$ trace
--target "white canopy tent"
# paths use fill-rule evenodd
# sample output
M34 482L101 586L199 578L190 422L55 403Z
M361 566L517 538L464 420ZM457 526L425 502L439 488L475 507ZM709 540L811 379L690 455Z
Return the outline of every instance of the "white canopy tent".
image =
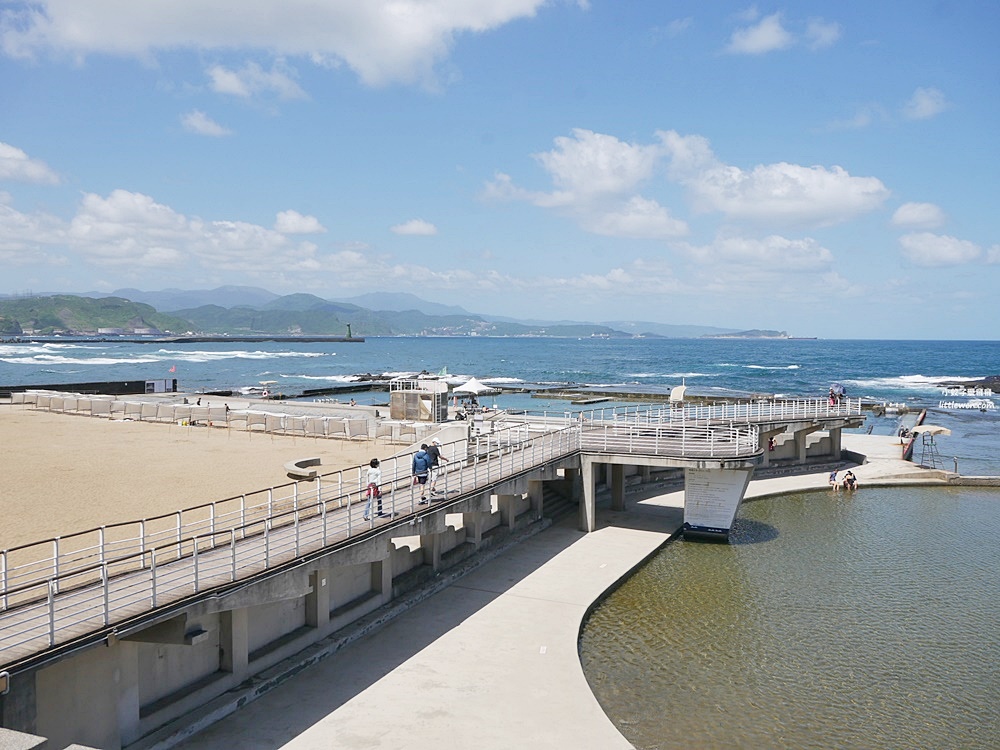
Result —
M454 388L453 392L457 394L464 394L477 395L498 393L499 390L485 384L473 377L468 381L462 385Z

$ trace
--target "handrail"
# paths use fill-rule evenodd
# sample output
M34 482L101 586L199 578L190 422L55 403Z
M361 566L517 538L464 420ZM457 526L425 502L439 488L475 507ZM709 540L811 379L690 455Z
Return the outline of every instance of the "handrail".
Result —
M125 604L156 608L205 589L247 577L374 528L374 521L361 521L361 508L366 502L365 465L327 472L308 484L293 482L136 521L111 524L62 537L0 551L0 664L10 650L45 641L42 649L116 622L116 611ZM744 420L809 415L829 417L828 410L813 402L779 407L748 406L742 410L717 409L697 419L673 420L673 409L610 410L540 422L538 416L527 421L507 418L493 422L483 434L448 443L444 448L451 459L440 467L439 483L449 499L483 489L545 463L578 451L723 459L752 456L759 448L759 426ZM383 501L394 514L419 512L410 480L410 455L383 461L383 487L391 491ZM83 608L81 615L69 605L56 607L57 598ZM719 414L729 415L730 421L721 423Z

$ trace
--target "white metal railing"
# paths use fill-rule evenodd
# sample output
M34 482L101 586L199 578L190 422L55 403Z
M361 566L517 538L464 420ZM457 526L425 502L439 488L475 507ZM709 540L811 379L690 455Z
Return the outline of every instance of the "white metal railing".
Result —
M0 551L0 666L204 590L248 577L373 529L377 521L363 519L366 496L366 465L325 473L312 482L294 482L136 521L107 525L70 535ZM546 414L492 421L487 432L445 445L443 454L452 458L441 466L438 486L448 500L488 488L525 471L581 450L610 453L719 458L750 456L758 450L758 427L739 420L791 418L807 415L833 416L814 402L793 406L748 405L743 412L719 410L683 420L673 419L674 409L602 410L581 414ZM411 482L410 455L387 458L383 463L383 510L398 515L419 512L419 494ZM729 423L704 424L726 416Z

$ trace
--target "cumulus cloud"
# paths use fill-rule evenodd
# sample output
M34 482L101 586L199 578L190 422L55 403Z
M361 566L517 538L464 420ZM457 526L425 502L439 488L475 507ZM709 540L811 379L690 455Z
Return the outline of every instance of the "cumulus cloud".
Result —
M722 162L715 157L706 138L699 136L682 136L674 131L661 131L659 135L670 158L670 175L690 191L697 209L705 212L719 211L733 218L794 224L827 225L839 223L879 208L889 195L889 191L879 179L872 177L854 177L841 167L804 166L782 162L756 166L748 171Z
M281 56L300 56L320 65L347 65L368 85L382 85L393 82L432 83L434 66L447 57L458 35L487 32L515 20L533 17L546 0L367 0L361 3L356 0L286 0L278 6L271 0L243 0L234 13L232 4L221 0L174 0L170 2L122 2L118 0L35 0L29 8L0 10L0 43L6 55L28 59L46 53L80 59L95 53L144 57L159 51L186 48L202 50L262 50Z
M106 197L86 193L65 234L65 243L71 251L93 264L132 270L154 268L191 271L192 266L212 269L252 272L308 268L315 258L316 248L312 243L292 241L279 232L247 222L221 220L211 221L185 216L143 194L116 189Z
M754 25L737 29L732 33L726 51L735 54L761 54L786 48L792 45L794 41L793 36L783 27L780 13L776 13L762 19Z
M283 234L310 234L327 232L326 230L315 216L305 215L293 210L287 210L277 213L274 230Z
M891 221L894 226L908 228L933 228L941 226L945 223L945 214L939 206L931 203L908 202L902 205L894 212Z
M181 122L184 129L189 132L199 135L203 135L213 137L224 137L232 134L232 131L224 127L217 123L200 110L193 110L181 116Z
M486 187L486 196L491 198L528 201L539 207L555 209L576 219L584 229L601 235L652 239L682 236L689 231L686 223L671 216L668 210L656 201L642 196L637 191L653 177L663 152L661 144L644 145L624 142L613 136L575 128L570 137L556 137L554 150L533 155L549 176L555 189L550 192L533 192L517 187L508 175L499 172Z
M207 71L211 82L211 87L214 92L245 98L251 98L261 94L272 94L286 100L306 98L306 94L293 78L295 72L282 61L277 61L270 71L266 71L256 62L248 62L240 70L233 70L220 65L213 66Z
M42 161L30 158L24 151L6 143L0 142L0 180L44 184L58 184L60 180L59 176Z
M436 225L421 219L414 219L391 227L391 231L397 234L404 235L431 236L436 235L438 231Z
M974 243L945 235L923 232L903 235L900 239L903 257L915 265L925 267L945 267L961 265L978 259L982 254L981 248Z
M612 210L583 218L582 224L587 230L600 235L640 239L651 239L675 237L687 234L688 228L684 221L673 218L667 210L656 202L637 195L632 197L618 210Z
M918 120L931 118L945 110L948 106L944 93L933 87L917 88L903 108L903 114L907 119Z

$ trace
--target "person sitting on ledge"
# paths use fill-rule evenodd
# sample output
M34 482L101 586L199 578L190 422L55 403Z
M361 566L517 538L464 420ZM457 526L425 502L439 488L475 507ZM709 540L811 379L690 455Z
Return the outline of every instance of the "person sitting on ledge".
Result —
M857 480L854 474L849 470L845 474L843 481L843 486L845 490L853 491L857 489Z

